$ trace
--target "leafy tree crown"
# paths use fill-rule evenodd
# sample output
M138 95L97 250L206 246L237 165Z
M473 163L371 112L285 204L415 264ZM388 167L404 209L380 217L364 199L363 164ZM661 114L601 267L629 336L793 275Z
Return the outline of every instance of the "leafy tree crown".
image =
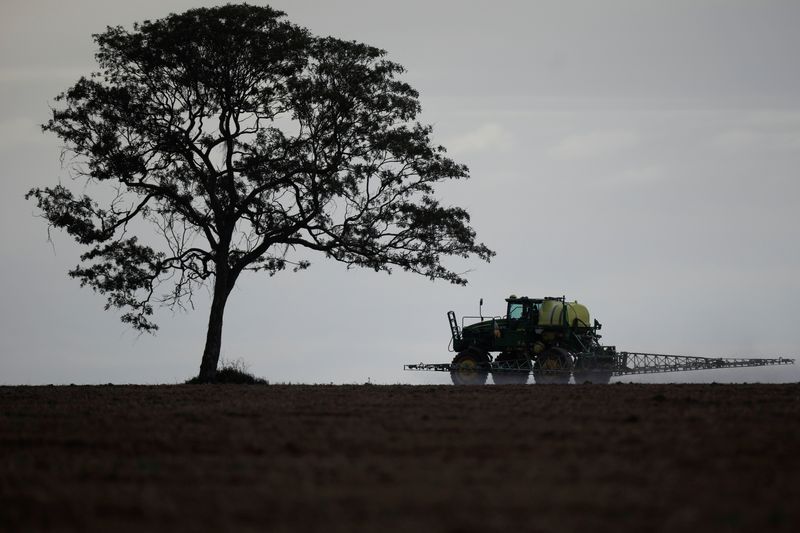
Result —
M44 129L61 137L76 176L101 189L95 197L75 194L65 185L28 191L51 226L63 229L87 249L70 275L108 297L107 306L124 309L123 320L144 331L157 329L151 318L154 303L185 306L196 288L212 278L228 293L244 270L276 273L287 268L305 269L309 264L302 251L318 251L339 262L388 272L394 267L463 285L464 277L442 265L443 256L491 258L493 252L477 241L465 209L444 205L433 195L436 182L468 177L468 168L447 158L444 148L431 143L431 128L415 121L420 109L417 91L398 78L404 68L388 60L383 50L356 42L316 36L286 20L283 12L241 4L197 9L134 25L131 31L114 26L95 36L99 71L81 79L56 99L58 103ZM138 238L144 220L163 239Z

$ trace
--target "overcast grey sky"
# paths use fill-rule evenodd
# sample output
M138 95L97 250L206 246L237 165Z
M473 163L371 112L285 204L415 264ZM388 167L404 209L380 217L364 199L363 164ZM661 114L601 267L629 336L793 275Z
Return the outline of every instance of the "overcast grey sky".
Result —
M406 79L421 93L422 121L434 124L435 139L471 169L472 180L442 187L440 196L469 210L480 238L499 253L491 264L468 262L458 267L474 270L465 289L398 272L390 276L352 269L317 258L308 271L271 277L243 276L227 307L222 357L246 359L253 372L274 382L397 383L450 382L447 376L402 372L404 362L449 362L446 310L473 315L482 296L488 313L501 314L507 295L565 295L583 302L604 325L605 341L627 350L719 356L800 356L800 223L800 31L800 2L767 0L571 1L293 1L270 2L312 32L363 41L383 48L407 69ZM216 2L169 1L5 0L0 7L0 82L1 238L0 383L175 383L197 373L204 339L208 298L199 297L191 314L158 313L161 330L156 337L140 336L121 324L116 313L103 311L104 298L80 287L65 274L77 261L80 249L59 233L48 244L45 224L22 197L27 189L69 179L59 162L59 143L39 130L54 96L94 68L91 33ZM626 378L638 381L800 381L799 366Z

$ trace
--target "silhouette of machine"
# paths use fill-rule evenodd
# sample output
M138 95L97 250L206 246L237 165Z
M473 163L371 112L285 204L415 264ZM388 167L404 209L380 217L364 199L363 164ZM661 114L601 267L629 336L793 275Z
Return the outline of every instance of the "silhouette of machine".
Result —
M615 346L601 346L599 330L603 327L597 320L591 321L588 309L577 301L569 302L563 297L527 298L513 295L506 299L508 313L501 317L463 317L461 328L453 311L447 313L451 334L452 349L457 353L451 363L421 363L404 365L405 370L450 372L454 384L484 384L491 373L496 384L526 383L531 372L537 383L568 383L573 376L576 383L608 383L612 376L696 370L793 364L795 359L779 358L718 358L617 351ZM469 325L464 323L478 319Z

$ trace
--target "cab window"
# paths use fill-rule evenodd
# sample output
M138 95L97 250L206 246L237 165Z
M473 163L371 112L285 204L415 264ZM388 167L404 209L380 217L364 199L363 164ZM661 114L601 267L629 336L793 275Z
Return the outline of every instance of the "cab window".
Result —
M523 305L520 303L513 303L509 305L508 316L509 319L518 319L522 318L523 312Z

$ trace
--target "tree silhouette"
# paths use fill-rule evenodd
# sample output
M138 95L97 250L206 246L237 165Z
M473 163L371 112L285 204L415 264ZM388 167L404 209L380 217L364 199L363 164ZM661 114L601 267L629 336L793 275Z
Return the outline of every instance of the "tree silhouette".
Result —
M429 277L464 285L464 277L440 264L443 256L476 256L487 261L494 253L476 240L466 210L441 204L433 195L436 182L469 177L467 168L446 157L444 148L431 144L431 128L415 121L420 109L417 91L397 78L404 68L385 59L385 51L352 41L317 37L285 20L285 14L267 7L229 5L196 10L134 25L132 32L115 26L95 36L99 71L83 78L56 99L57 107L43 129L60 136L74 177L96 196L77 195L61 184L28 192L52 227L62 228L88 249L70 275L108 297L106 307L123 309L122 321L147 332L158 328L151 320L154 305L185 306L200 285L214 283L206 342L199 374L200 381L214 381L220 351L224 309L232 288L244 270L263 271L272 275L286 268L305 269L310 262L294 255L304 249L347 264L388 272L394 266Z

